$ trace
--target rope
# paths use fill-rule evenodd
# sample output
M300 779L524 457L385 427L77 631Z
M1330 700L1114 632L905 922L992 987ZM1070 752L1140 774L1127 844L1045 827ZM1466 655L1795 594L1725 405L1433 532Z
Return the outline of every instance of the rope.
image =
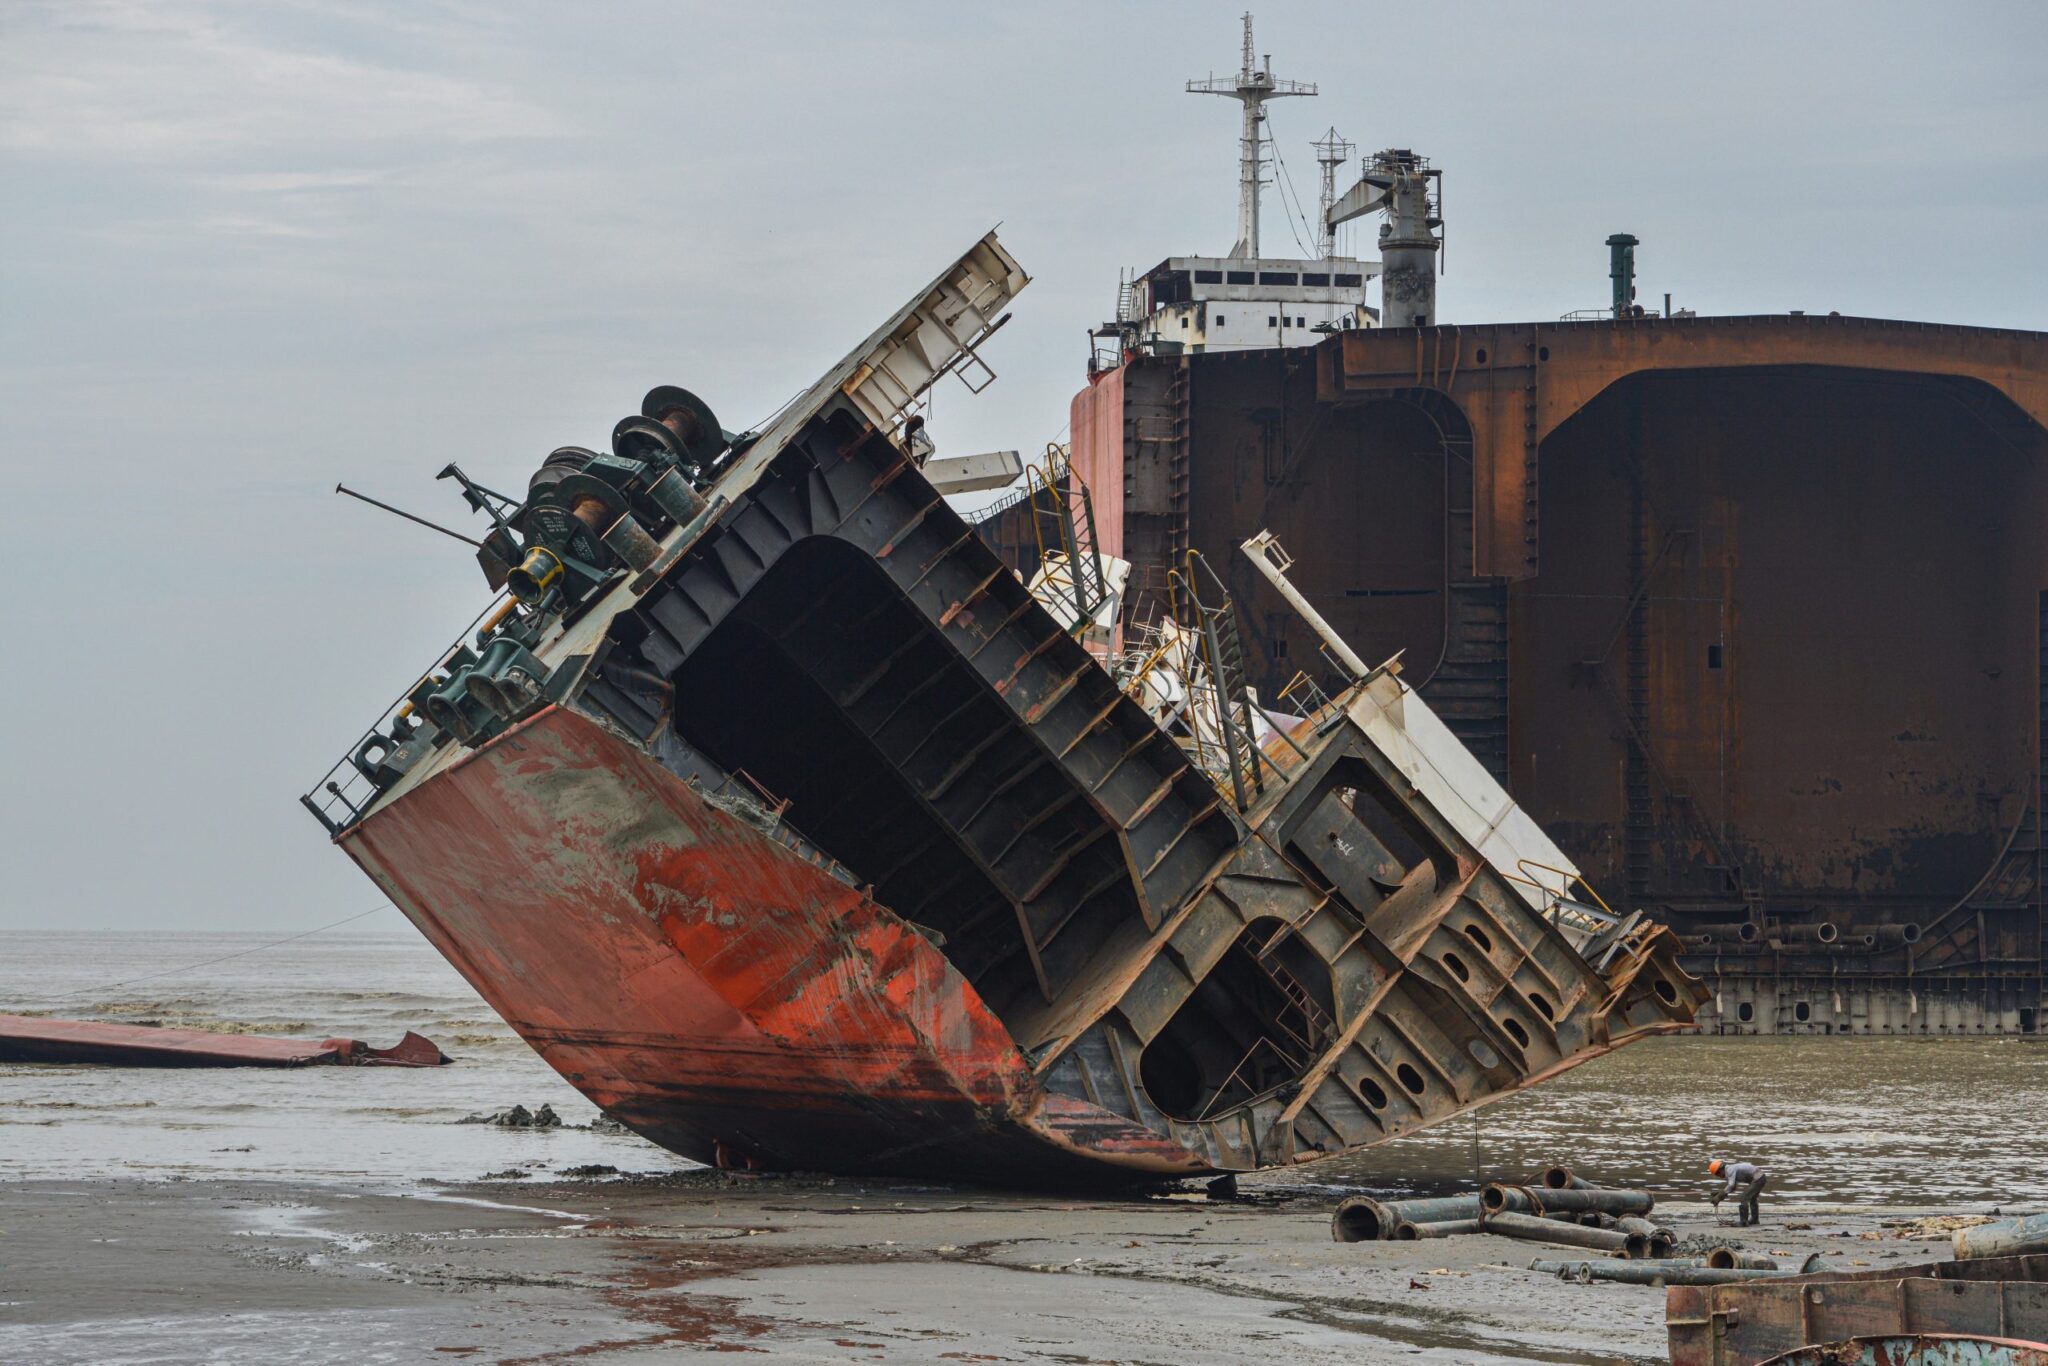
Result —
M1276 181L1276 190L1284 189L1281 207L1284 215L1288 216L1288 226L1304 259L1313 258L1316 253L1302 241L1300 232L1296 230L1296 223L1320 241L1320 236L1309 227L1299 194L1292 185L1291 177L1280 151L1280 145L1276 136L1269 136L1275 164L1281 174ZM1292 215L1287 214L1286 197L1291 197L1295 203ZM1267 121L1269 128L1271 121L1269 115Z
M128 979L66 993L55 999L67 999L80 995L101 993L119 988L233 960L287 944L357 921L392 907L386 902L369 909L333 922L274 941L218 957Z

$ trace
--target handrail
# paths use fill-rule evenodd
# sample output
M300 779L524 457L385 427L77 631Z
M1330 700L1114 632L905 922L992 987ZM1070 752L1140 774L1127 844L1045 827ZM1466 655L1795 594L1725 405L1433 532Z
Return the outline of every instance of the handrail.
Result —
M494 626L504 613L513 610L516 601L502 591L491 599L447 648L435 655L435 661L410 684L380 713L378 717L299 800L337 834L360 818L368 806L380 793L355 766L354 758L371 738L380 734L409 706L408 698L470 640L490 617ZM336 803L347 809L347 819L338 822L330 817ZM370 789L358 801L349 795L359 783ZM335 782L336 774L345 774L345 782Z
M1527 858L1517 859L1517 870L1525 876L1511 879L1535 886L1547 894L1564 899L1574 884L1581 888L1606 914L1618 920L1622 917L1608 905L1582 874ZM1526 875L1531 868L1557 875L1562 879L1560 889L1554 891L1533 876Z

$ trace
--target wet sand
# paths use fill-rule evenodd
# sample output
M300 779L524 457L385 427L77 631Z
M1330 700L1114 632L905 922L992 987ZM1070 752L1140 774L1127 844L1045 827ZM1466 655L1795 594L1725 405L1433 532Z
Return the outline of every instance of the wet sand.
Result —
M230 1179L16 1183L0 1195L0 1359L54 1362L596 1360L748 1353L794 1363L864 1361L1131 1363L1328 1362L1663 1362L1663 1291L1647 1287L1570 1284L1523 1270L1531 1257L1570 1254L1484 1235L1415 1243L1335 1244L1328 1235L1331 1191L1255 1178L1243 1197L1049 1198L963 1188L692 1172L618 1178L401 1186ZM1821 1252L1843 1268L1945 1259L1947 1241L1890 1237L1885 1222L1940 1211L1779 1201L1760 1230L1725 1229L1728 1240L1758 1251ZM1659 1218L1685 1237L1724 1232L1704 1203L1660 1203Z

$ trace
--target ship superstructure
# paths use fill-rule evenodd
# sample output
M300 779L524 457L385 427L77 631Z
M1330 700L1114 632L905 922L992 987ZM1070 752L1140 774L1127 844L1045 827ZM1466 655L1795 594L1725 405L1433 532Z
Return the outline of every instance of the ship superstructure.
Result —
M1316 96L1316 85L1275 77L1269 54L1261 60L1254 43L1252 15L1244 14L1241 65L1237 74L1188 81L1187 92L1236 99L1243 107L1239 144L1237 238L1224 256L1173 256L1121 283L1115 317L1093 330L1092 373L1115 367L1125 355L1254 350L1306 345L1332 332L1373 326L1376 313L1366 302L1368 285L1380 272L1380 264L1340 255L1334 223L1330 217L1336 175L1353 149L1332 130L1314 146L1323 177L1316 224L1305 227L1314 244L1295 234L1304 254L1298 258L1262 255L1262 193L1273 181L1266 169L1278 161L1267 131L1266 103L1277 98Z

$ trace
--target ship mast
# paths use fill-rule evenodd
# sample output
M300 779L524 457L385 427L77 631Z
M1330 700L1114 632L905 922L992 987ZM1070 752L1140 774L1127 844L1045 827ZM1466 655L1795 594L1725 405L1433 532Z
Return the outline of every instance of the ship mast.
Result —
M1318 222L1320 234L1320 254L1325 260L1337 257L1336 228L1329 223L1330 211L1337 199L1336 180L1338 170L1350 161L1355 146L1340 137L1332 126L1323 139L1312 144L1321 170Z
M1259 256L1259 214L1264 160L1264 102L1269 99L1292 96L1312 96L1318 93L1315 84L1274 78L1269 54L1261 68L1254 50L1252 15L1248 11L1242 16L1243 34L1241 68L1237 76L1188 81L1187 92L1229 96L1240 101L1243 107L1240 159L1238 238L1230 253L1231 258L1251 259Z

